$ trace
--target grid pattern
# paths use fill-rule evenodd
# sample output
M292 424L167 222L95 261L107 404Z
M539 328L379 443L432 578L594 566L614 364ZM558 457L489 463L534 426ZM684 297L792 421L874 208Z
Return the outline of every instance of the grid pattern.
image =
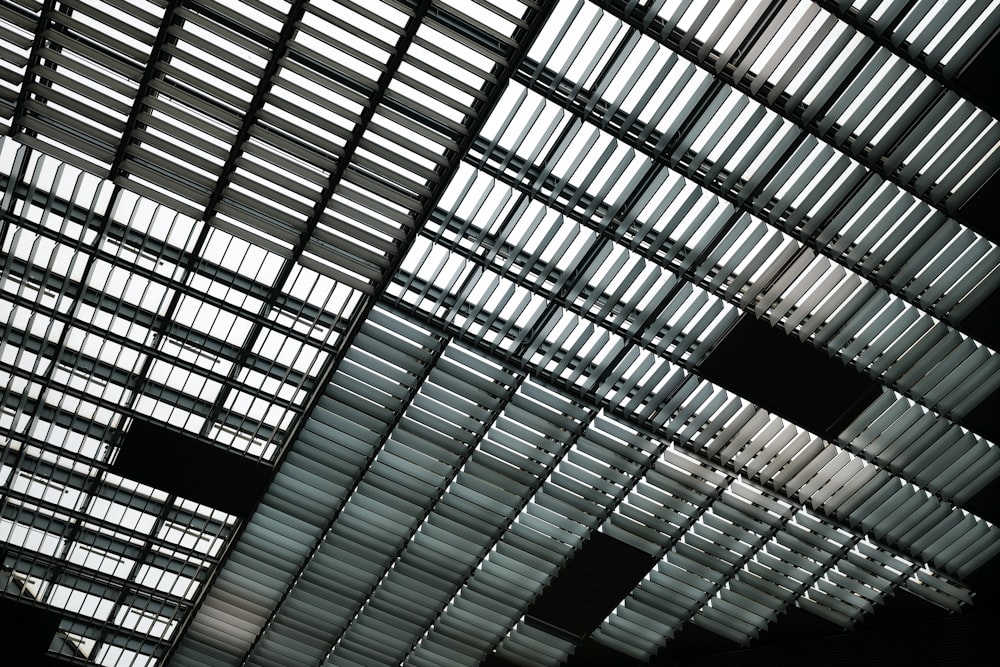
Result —
M746 645L794 605L847 628L901 590L957 612L973 598L963 579L1000 552L1000 528L961 507L1000 474L1000 450L962 421L1000 386L1000 357L963 323L999 286L1000 248L963 222L961 208L1000 168L1000 123L957 92L954 80L1000 27L1000 2L817 1L708 3L658 0L287 2L52 0L0 3L0 183L2 187L0 535L3 595L60 611L62 619L50 652L102 665L475 665L493 653L517 665L559 665L583 638L536 622L530 607L596 530L647 554L658 562L589 637L634 658L648 659L688 623ZM872 378L881 394L835 436L812 432L702 378L698 367L742 317L754 317ZM111 473L117 447L137 417L276 468L259 507L246 521Z
M112 441L106 431L131 414L142 414L194 434L206 436L254 458L273 459L304 396L315 387L318 371L345 330L344 320L356 310L360 294L300 265L278 291L273 285L281 266L269 252L6 139L3 145L4 218L5 306L9 314L10 359L4 369L12 375L4 401L12 425L26 413L19 402L36 398L45 382L66 386L68 400L89 402L87 408L60 409L61 392L48 397L47 421L64 427L77 415L91 420L85 443L73 446L96 459L102 441Z

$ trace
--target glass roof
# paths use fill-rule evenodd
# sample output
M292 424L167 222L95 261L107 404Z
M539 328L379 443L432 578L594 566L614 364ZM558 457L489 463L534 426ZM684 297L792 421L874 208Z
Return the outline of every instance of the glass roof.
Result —
M688 623L740 644L750 643L793 606L848 628L900 590L956 612L973 602L968 576L1000 552L1000 528L963 507L1000 474L1000 450L963 420L1000 386L1000 356L964 324L1000 282L1000 247L965 223L961 208L1000 169L1000 122L960 93L954 81L1000 26L1000 2L767 2L448 0L10 1L0 6L0 254L0 589L3 595L60 614L50 653L97 665L476 665L493 653L517 665L559 665L583 639L537 623L530 607L596 532L643 552L656 564L587 637L627 656L648 660ZM795 344L811 346L876 382L879 395L836 435L815 433L705 379L699 367L742 318L759 318ZM115 458L134 420L143 420L275 470L256 510L245 519L114 473Z

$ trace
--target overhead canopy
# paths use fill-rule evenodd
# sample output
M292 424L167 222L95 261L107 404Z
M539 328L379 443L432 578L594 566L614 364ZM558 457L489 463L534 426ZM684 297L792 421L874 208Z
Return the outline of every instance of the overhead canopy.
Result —
M691 2L478 0L349 2L65 0L6 2L0 11L0 184L2 199L0 294L0 585L4 597L59 615L47 653L101 665L476 665L489 657L518 665L559 665L586 641L638 660L652 658L683 628L695 627L748 645L795 608L848 628L899 593L958 612L975 601L969 577L1000 552L1000 527L965 508L1000 475L1000 453L976 413L993 403L1000 380L997 341L979 325L1000 281L997 239L972 213L1000 167L1000 129L987 95L964 75L1000 26L1000 2Z

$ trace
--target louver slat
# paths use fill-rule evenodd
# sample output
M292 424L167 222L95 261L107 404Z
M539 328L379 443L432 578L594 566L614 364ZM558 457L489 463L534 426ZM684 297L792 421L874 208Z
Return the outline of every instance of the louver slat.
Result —
M60 616L50 653L101 664L476 665L491 657L519 664L561 664L586 640L646 661L689 624L742 644L767 631L791 604L848 628L900 590L954 611L970 603L973 592L960 582L1000 551L1000 528L962 508L1000 475L1000 455L975 424L1000 384L999 362L977 324L998 283L1000 250L965 220L1000 163L999 126L967 73L1000 21L996 3L742 3L532 2L341 2L147 3L67 0L60 3L7 2L0 10L0 187L4 212L0 344L0 479L7 592ZM843 419L820 424L706 378L740 319L757 322L792 346L809 345L877 383ZM142 420L274 468L270 485L245 521L115 473L120 439ZM609 539L657 563L605 617L570 631L541 611L577 558ZM830 381L825 371L804 381L802 394L818 392Z

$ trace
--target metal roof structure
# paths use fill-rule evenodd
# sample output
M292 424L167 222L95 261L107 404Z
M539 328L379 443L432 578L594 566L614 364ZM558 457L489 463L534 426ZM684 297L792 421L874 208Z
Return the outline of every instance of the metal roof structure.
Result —
M1000 168L1000 124L987 96L963 77L1000 28L1000 0L944 4L926 0L559 0L1 0L0 5L0 254L0 603L51 622L37 649L57 664L214 666L564 664L585 641L634 660L652 660L682 629L695 626L739 645L749 645L795 608L848 629L898 594L958 612L975 603L969 577L1000 553L1000 528L969 505L1000 473L989 410L1000 386L1000 340L982 322L995 307L1000 265L996 231L970 212Z

